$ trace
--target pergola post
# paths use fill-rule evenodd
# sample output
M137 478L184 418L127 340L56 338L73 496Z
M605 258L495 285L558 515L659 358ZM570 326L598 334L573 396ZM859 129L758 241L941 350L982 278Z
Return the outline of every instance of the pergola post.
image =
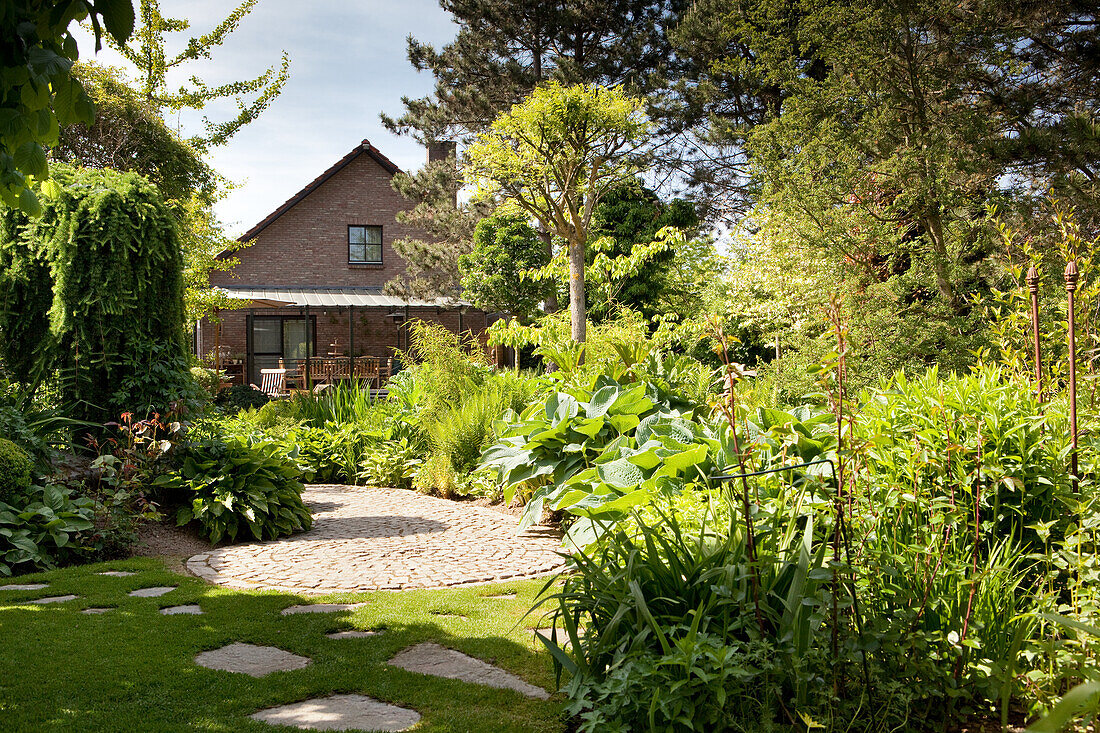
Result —
M310 311L308 303L304 307L305 333L306 334L305 367L304 376L306 389L312 391L311 367L310 362L313 338Z
M350 305L348 307L349 335L349 380L354 381L355 377L354 368L355 361L354 318L354 306Z

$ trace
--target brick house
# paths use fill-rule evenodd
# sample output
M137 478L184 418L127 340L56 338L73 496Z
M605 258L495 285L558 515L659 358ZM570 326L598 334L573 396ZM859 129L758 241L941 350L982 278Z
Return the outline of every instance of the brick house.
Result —
M407 348L407 323L414 319L439 323L455 332L468 331L480 337L488 324L487 313L453 300L408 300L385 294L382 286L404 271L404 260L392 249L393 240L422 234L397 220L396 215L412 205L391 187L391 179L400 169L368 141L364 141L239 238L253 243L235 253L241 262L230 272L212 273L211 283L242 302L240 309L219 311L220 327L206 318L196 327L195 350L211 363L215 349L246 381L259 385L259 369L298 364L308 351L311 356L374 356L387 362L396 350ZM430 146L427 159L444 158L454 150L451 143Z

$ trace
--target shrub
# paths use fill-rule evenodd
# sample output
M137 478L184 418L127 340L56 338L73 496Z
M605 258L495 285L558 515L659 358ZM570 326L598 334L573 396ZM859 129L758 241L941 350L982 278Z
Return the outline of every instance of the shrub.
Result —
M55 372L67 415L100 423L127 410L139 413L165 409L170 403L194 396L184 334L183 263L175 216L155 186L136 174L104 169L78 169L59 164L51 176L61 185L40 216L31 218L13 209L0 209L0 334L0 353L17 380L30 385Z
M31 460L26 452L10 440L0 438L0 501L11 502L26 494L31 484Z
M44 487L32 487L15 506L0 501L0 575L10 575L15 571L50 568L75 556L82 554L83 550L77 540L82 532L92 529L93 506L89 498L74 498L72 491L59 486L48 485Z
M225 440L208 440L189 446L179 470L158 478L154 483L186 502L177 510L177 524L182 525L194 520L199 522L204 536L215 544L227 536L231 541L246 532L258 540L271 539L309 529L313 518L301 498L302 488L297 467L278 455L275 446L259 443L250 444L242 439L230 438Z
M421 462L421 455L417 448L409 442L406 437L399 440L388 440L367 452L362 462L359 477L365 484L386 487L408 489L412 487L412 481Z
M238 384L219 391L214 403L225 411L230 413L249 408L260 408L271 400L266 394L250 385Z
M211 399L216 396L220 385L220 379L218 374L215 370L199 366L193 366L190 370L191 377L195 382Z

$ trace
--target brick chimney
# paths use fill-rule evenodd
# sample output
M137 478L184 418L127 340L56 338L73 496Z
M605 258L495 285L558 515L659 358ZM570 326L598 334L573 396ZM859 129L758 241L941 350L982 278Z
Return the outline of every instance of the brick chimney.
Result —
M453 158L453 165L457 165L456 151L457 145L455 141L448 141L433 141L428 144L427 149L427 161L429 165L438 161L445 161L449 158ZM452 198L452 204L457 206L457 188Z
M456 154L456 141L433 141L427 145L427 161L429 164L437 161L443 161Z

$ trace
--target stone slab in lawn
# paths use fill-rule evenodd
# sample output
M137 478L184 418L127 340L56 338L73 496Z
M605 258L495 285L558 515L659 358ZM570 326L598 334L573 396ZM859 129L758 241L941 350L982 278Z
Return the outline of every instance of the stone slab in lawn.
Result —
M67 602L79 598L77 595L64 595L60 596L56 596L46 597L30 601L28 603L37 604L47 604Z
M99 614L103 614L115 609L107 607L91 607L82 610L81 613L86 614L92 615Z
M136 575L136 572L128 571L115 571L105 571L97 573L97 575L115 577L128 577Z
M413 672L468 682L503 689L511 689L532 698L546 699L550 696L545 690L532 685L504 670L478 659L431 642L426 642L406 649L391 659L388 664Z
M177 586L157 586L153 587L150 587L138 589L130 592L128 595L134 597L157 597L162 596L176 589Z
M368 605L365 603L348 603L344 604L334 603L321 603L317 604L295 605L282 609L281 615L287 615L307 613L325 613L345 611Z
M159 613L163 615L204 615L200 606L196 604L186 604L184 605L172 606L160 609Z
M316 698L259 711L250 717L258 721L310 730L362 730L394 732L408 730L419 722L421 716L416 711L388 704L363 695L339 694L324 698Z
M0 586L0 590L30 591L43 589L48 587L48 584L44 583L31 583L29 584L15 584Z
M312 662L309 658L297 655L275 647L254 645L245 643L234 643L218 649L198 654L195 659L197 665L211 669L247 674L254 677L261 677L277 671L286 671L304 668Z
M378 635L382 632L378 631L370 631L349 630L327 633L326 636L331 639L339 639L362 638L370 637Z

